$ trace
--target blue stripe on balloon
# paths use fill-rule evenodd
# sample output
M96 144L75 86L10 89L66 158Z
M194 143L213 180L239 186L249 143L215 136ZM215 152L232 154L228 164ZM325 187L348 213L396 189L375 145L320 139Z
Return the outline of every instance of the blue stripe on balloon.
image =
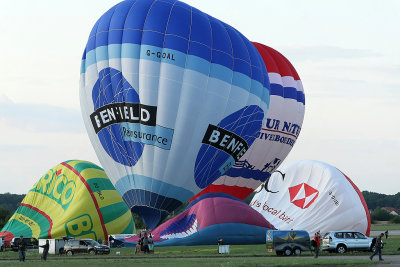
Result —
M135 189L149 191L158 192L158 194L169 198L173 198L178 200L184 202L188 199L192 198L195 194L189 190L167 183L155 179L150 177L136 174L131 174L133 175L128 175L121 178L116 182L115 187L120 195L124 195L133 186Z
M160 1L156 0L133 0L122 2L108 10L96 23L91 32L86 48L87 53L101 46L106 46L110 44L142 44L167 48L186 54L198 56L210 62L218 64L242 73L266 85L268 84L268 79L262 75L256 75L257 72L265 73L266 69L261 57L250 41L234 28L182 2L171 0Z
M297 97L296 88L290 87L285 87L284 90L284 98L288 98L292 99L297 100Z
M149 60L171 64L179 67L193 70L214 78L227 82L244 89L257 96L265 103L269 104L269 95L263 84L240 72L235 72L228 68L219 64L211 63L199 57L191 55L187 55L181 52L175 50L146 45L128 44L111 44L111 45L99 47L86 53L86 59L82 61L81 73L85 73L88 67L100 61L118 58L125 58ZM164 53L174 55L174 60L158 58L156 53ZM148 56L148 51L150 51L150 56Z
M297 91L297 89L292 87L283 87L282 85L278 84L271 83L271 89L270 94L273 95L282 96L280 97L297 100L297 102L299 102L305 104L305 100L304 93L301 91Z

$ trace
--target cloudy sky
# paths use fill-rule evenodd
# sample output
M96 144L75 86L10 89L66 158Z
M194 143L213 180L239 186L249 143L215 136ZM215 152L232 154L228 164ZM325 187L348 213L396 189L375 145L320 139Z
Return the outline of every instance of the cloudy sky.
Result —
M235 27L249 39L269 45L284 54L294 65L303 81L306 97L306 112L302 131L296 144L286 160L315 159L334 165L348 175L360 189L389 194L400 192L400 105L400 1L393 0L379 1L364 0L360 1L279 1L255 0L247 1L225 0L184 0L189 4ZM0 192L26 193L47 170L67 159L83 159L99 164L88 137L80 114L79 93L79 81L80 61L90 30L99 17L119 0L71 0L67 1L41 0L0 0Z

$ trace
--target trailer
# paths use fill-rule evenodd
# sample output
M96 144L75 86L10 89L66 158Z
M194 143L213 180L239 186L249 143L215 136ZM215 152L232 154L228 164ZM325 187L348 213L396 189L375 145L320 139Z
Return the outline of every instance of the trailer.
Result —
M304 251L311 251L310 245L310 241L309 232L302 230L268 230L266 234L266 250L267 254L275 253L278 255L282 255L289 256L293 254L296 255L300 255Z
M43 254L43 248L41 247L40 246L42 246L46 244L46 240L49 240L49 254L63 254L64 252L65 239L39 239L39 250L39 254Z

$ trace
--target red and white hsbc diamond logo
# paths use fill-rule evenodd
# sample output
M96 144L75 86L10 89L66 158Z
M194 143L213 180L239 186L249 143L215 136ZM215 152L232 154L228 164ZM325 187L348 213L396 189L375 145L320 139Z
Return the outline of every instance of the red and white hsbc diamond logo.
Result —
M309 207L315 200L318 197L319 191L305 183L300 184L289 188L290 198L290 202L299 207L303 209L305 209Z

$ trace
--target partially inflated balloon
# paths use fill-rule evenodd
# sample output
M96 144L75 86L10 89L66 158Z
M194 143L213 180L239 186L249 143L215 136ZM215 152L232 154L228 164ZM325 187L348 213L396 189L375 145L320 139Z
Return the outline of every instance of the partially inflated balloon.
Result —
M270 107L263 127L259 135L250 148L244 155L231 169L205 189L199 195L212 192L217 193L227 193L241 199L245 198L251 193L263 182L264 182L283 161L291 150L299 135L304 117L305 105L305 98L302 83L296 71L292 65L282 54L271 48L258 43L253 43L261 55L267 68L271 86Z
M271 224L264 219L262 215L257 212L242 201L236 198L226 194L210 194L203 195L191 202L184 212L162 224L151 232L156 246L171 246L194 245L209 245L216 244L218 239L221 237L226 244L254 244L265 243L265 234L268 229L275 229ZM125 246L131 246L138 241L139 236L124 239Z
M106 175L103 169L92 163L84 161L73 160L64 162L49 170L33 187L25 197L17 210L9 220L0 233L8 241L21 235L28 237L43 238L60 238L64 236L86 238L108 240L108 234L129 233L134 233L134 222L130 211Z
M90 139L100 161L116 188L133 212L140 214L149 228L154 228L161 219L213 182L230 168L248 149L259 134L269 103L269 80L263 60L252 43L232 27L180 1L131 0L122 2L109 10L98 20L91 33L82 59L80 92L82 113Z
M370 218L367 206L363 196L355 184L344 174L333 166L322 162L309 160L296 161L279 168L279 172L273 173L267 184L259 188L260 192L256 194L251 202L250 206L259 212L278 229L286 230L293 229L302 229L307 231L312 234L320 230L322 234L329 231L342 230L352 230L362 232L369 236L370 230Z

